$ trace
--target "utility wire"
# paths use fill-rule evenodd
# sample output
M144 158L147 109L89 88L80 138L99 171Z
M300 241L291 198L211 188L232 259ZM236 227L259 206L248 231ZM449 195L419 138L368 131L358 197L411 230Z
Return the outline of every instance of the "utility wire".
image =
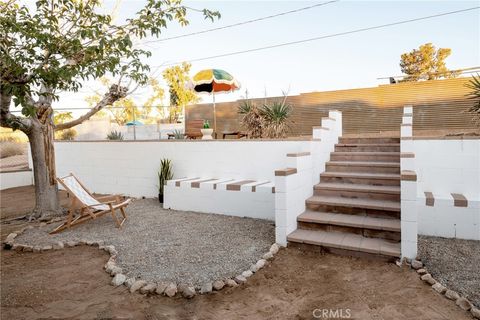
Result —
M283 12L276 14L254 19L241 22L220 27L208 29L191 33L169 37L165 38L146 41L142 42L142 44L146 44L150 43L161 42L176 39L197 35L225 29L235 27L252 23L269 19L290 14L299 12L330 4L341 1L339 0L334 0L325 2L305 7ZM193 8L187 7L188 8L193 10Z
M413 22L435 18L459 13L475 10L480 8L480 6L473 7L459 10L446 12L438 14L416 18L405 20L374 26L357 29L349 31L342 32L326 35L311 38L300 40L288 42L267 46L249 49L227 53L205 57L188 60L186 61L190 62L194 62L224 57L259 51L292 45L309 42L330 38L363 32L388 27L405 24ZM178 64L184 61L184 60L179 62L163 65L165 66L169 66Z

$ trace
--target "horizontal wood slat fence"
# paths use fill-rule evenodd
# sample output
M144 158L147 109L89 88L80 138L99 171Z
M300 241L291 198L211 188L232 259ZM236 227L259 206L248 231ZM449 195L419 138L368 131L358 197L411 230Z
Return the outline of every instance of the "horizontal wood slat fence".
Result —
M329 110L336 109L342 111L344 134L371 133L385 131L399 131L403 109L403 105L413 105L414 115L414 130L470 130L476 128L471 115L465 111L474 103L465 96L472 90L465 86L471 78L462 78L400 83L367 88L306 93L294 96L289 96L287 100L293 107L291 130L290 136L311 135L311 127L320 125L321 118L327 116ZM242 100L237 101L217 103L217 132L242 130L237 109ZM213 126L213 108L211 103L191 105L186 108L186 120L201 119L208 119ZM260 105L267 101L282 99L282 97L251 99L255 104Z

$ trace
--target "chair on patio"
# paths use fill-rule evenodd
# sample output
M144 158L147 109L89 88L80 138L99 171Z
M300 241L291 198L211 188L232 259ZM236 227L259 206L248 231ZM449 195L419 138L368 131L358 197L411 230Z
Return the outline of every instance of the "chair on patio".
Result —
M76 177L71 172L71 174L62 178L57 178L58 182L63 186L72 197L72 201L69 210L67 220L49 233L52 234L60 232L65 229L96 218L108 213L110 212L118 228L121 228L127 217L125 210L131 199L127 199L123 201L120 200L120 195L112 195L108 196L94 197ZM118 219L115 213L117 209L121 212L123 218L122 222ZM74 214L76 210L79 210L79 214L74 218Z
M194 139L201 138L202 136L201 129L203 129L204 121L205 120L200 119L196 119L194 120L190 120L186 122L185 135L186 139Z

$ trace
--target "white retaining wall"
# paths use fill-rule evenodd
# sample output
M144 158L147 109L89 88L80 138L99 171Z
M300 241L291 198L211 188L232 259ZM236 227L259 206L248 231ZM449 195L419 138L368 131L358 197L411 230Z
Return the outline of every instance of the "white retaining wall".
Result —
M417 174L417 196L418 234L455 238L480 240L480 139L463 139L439 139L413 140L413 146L415 153L414 163ZM454 206L454 200L451 193L461 194L466 198L468 203L466 207ZM433 194L434 202L433 206L426 206L425 191Z
M0 190L17 187L24 186L28 186L33 184L33 172L30 170L26 170L22 171L4 172L0 173Z
M274 181L274 170L285 166L285 157L287 153L309 151L311 142L306 140L262 140L258 141L240 140L183 141L169 140L161 141L106 141L90 142L84 141L67 142L59 141L55 142L57 176L64 176L71 172L75 173L84 184L94 192L103 193L122 193L126 195L137 197L156 197L158 193L158 173L161 158L172 159L174 178L191 177L201 177L264 180Z

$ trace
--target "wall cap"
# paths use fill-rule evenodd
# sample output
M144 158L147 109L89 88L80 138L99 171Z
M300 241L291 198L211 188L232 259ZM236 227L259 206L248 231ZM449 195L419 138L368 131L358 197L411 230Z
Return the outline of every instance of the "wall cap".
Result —
M284 168L286 169L275 170L275 176L286 176L298 173L296 168Z
M309 152L300 152L296 153L289 153L288 152L287 157L298 157L309 156L312 154Z
M417 181L417 176L415 172L416 171L408 170L402 170L401 173L401 180L404 181Z

